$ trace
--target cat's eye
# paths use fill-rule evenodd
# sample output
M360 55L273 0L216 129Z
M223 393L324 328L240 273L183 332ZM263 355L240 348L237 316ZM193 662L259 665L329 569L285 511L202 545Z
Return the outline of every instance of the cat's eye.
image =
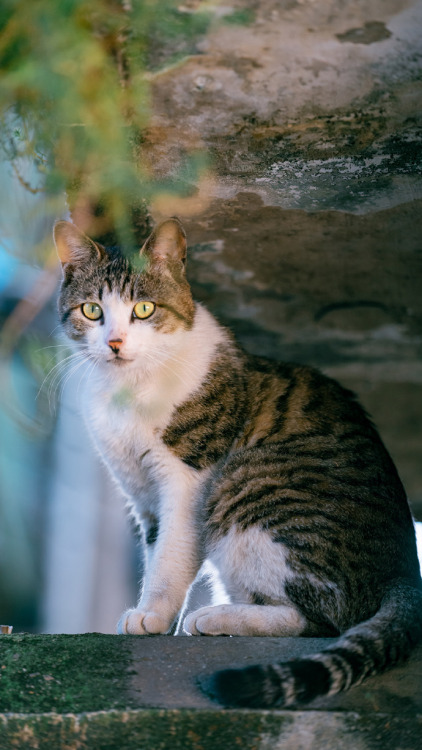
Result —
M140 301L134 306L133 310L133 314L135 318L141 319L145 319L150 317L153 313L155 309L155 304L150 301Z
M94 320L99 320L103 316L103 312L101 307L97 303L91 302L87 302L82 305L82 312L87 319Z

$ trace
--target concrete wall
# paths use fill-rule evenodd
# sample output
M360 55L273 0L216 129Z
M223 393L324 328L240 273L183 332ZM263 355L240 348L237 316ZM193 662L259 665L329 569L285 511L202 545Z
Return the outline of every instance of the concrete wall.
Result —
M422 324L422 188L421 135L422 3L418 0L283 0L240 0L229 4L213 3L215 18L206 35L198 38L185 59L166 68L166 49L156 51L162 67L150 73L153 90L153 120L141 156L159 176L171 174L200 148L209 154L208 167L199 178L187 169L184 200L164 193L152 205L155 218L176 214L185 219L192 248L189 271L195 292L235 332L249 349L273 357L315 364L357 391L374 418L399 467L417 517L422 518L421 428L422 424L421 328ZM190 2L186 13L210 4Z

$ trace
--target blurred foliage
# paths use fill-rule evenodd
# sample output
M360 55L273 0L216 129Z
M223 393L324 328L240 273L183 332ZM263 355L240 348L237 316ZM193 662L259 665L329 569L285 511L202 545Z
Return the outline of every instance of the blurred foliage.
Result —
M75 376L76 392L83 377L80 363L55 336L54 298L58 280L57 258L51 242L52 222L66 212L65 198L75 220L92 217L96 239L113 243L117 240L129 251L139 243L139 232L148 232L148 202L162 190L183 195L191 189L204 166L204 157L192 148L177 174L158 180L144 154L144 133L150 122L150 80L162 67L195 51L196 40L205 29L213 11L202 12L201 7L211 7L217 3L187 0L185 8L173 0L0 0L0 273L0 619L27 629L37 627L37 609L41 594L46 521L44 516L54 463L54 427L57 402L69 376Z
M194 3L186 9L174 0L22 0L0 0L0 146L22 185L31 192L43 191L47 201L66 190L71 206L82 201L95 211L99 205L112 223L120 240L130 244L130 207L148 201L160 187L144 165L142 158L142 135L150 116L149 93L146 70L159 67L175 57L193 52L195 38L205 31L211 17L210 12L201 10L202 3ZM20 168L21 161L29 159L43 178L31 182ZM203 167L203 160L195 158L186 168L192 173ZM183 177L172 186L176 190L183 184Z
M242 8L224 16L223 21L226 24L238 25L247 26L251 24L255 21L255 11L251 8Z
M210 3L196 3L197 7L196 12L180 12L180 5L166 2L166 13L157 15L152 21L149 29L147 42L145 46L145 64L148 70L157 71L164 67L168 67L178 62L186 56L197 52L197 42L207 31L213 17L211 10Z
M2 404L17 421L22 421L10 377L9 358L17 348L24 354L28 374L40 385L45 377L35 348L24 333L36 317L35 334L47 346L52 311L40 321L40 315L57 286L57 258L51 242L51 223L66 212L65 196L75 222L82 216L95 238L109 244L119 243L130 253L150 230L147 205L156 194L190 195L206 165L205 155L192 148L176 173L158 179L150 159L144 158L144 135L150 121L150 77L177 57L191 54L213 17L218 0L186 0L185 6L172 0L0 0L0 185L3 196L0 211L0 259L3 271L0 287L6 294L0 301L0 356L6 360L0 371ZM42 273L31 277L30 265L43 266ZM7 258L13 255L20 260L17 269ZM38 400L39 413L43 415L43 391ZM47 382L50 403L55 389Z

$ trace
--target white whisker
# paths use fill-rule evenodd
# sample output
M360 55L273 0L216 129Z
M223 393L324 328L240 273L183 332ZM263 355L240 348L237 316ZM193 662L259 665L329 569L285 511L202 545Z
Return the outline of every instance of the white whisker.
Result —
M69 365L77 363L77 367L84 362L87 356L82 352L77 352L69 355L55 365L45 377L37 395L38 397L46 382L50 380L47 391L47 396L49 411L54 414L56 410L54 404L56 401L57 391L63 379L69 371ZM74 369L71 365L71 372Z
M44 378L38 391L36 398L38 398L45 384L55 371L60 367L70 360L74 358L84 357L85 355L79 352L73 353L66 357L55 365L47 374ZM55 380L56 374L53 377L53 381ZM51 383L50 386L51 388Z
M185 358L172 354L161 349L156 348L145 353L146 356L152 361L156 362L156 358L162 356L167 361L161 360L158 365L168 370L174 375L179 378L184 385L189 385L189 374L193 372L199 375L203 375L203 370L195 365ZM182 373L171 367L170 362L173 362L177 365L187 366L187 378L182 377Z
M52 337L57 330L62 328L62 324L60 322L59 324L54 327L54 328L50 333L48 337Z
M56 405L58 400L58 391L64 379L69 372L73 372L73 367L66 366L60 371L56 374L54 380L51 384L48 391L48 398L49 408L52 413L55 413L56 409ZM83 360L79 360L77 363L77 366L81 365Z
M51 345L43 347L39 348L41 349L36 350L36 353L47 350L48 349L64 348L68 350L69 350L69 346L65 344L54 344L56 345Z
M90 365L86 370L81 373L78 384L76 392L76 398L79 399L80 395L80 387L83 380L89 379L96 368L100 360L98 359L93 359L90 361Z
M65 388L67 384L72 377L86 362L86 358L84 358L75 364L65 372L62 379L58 383L55 392L56 394L58 387L60 390L58 396L58 400L61 400Z
M172 375L176 377L181 381L183 385L189 385L189 380L183 377L182 374L175 369L170 366L167 362L161 361L159 364L159 368L162 368L168 371ZM155 351L152 355L150 352L146 352L142 355L155 364L156 364Z

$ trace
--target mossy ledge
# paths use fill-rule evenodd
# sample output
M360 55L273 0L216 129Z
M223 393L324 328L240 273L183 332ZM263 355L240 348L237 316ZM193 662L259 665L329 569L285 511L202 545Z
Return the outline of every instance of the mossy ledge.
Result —
M419 750L422 725L422 695L420 690L422 667L422 647L418 648L407 663L379 677L372 678L347 693L316 702L306 710L225 710L199 691L197 677L225 667L237 667L301 657L327 646L328 639L292 638L210 638L113 636L93 633L82 635L35 635L21 634L0 636L0 749L53 750L205 750L240 748L244 750L378 750Z
M125 690L128 680L132 655L130 640L113 636L94 633L82 635L41 635L19 634L0 637L0 712L35 713L41 712L73 713L135 707Z
M422 728L422 718L413 720L385 715L371 717L349 712L328 713L315 711L291 713L286 711L218 710L210 711L149 709L145 710L99 712L79 714L42 714L36 715L20 714L0 715L0 747L30 750L207 750L239 748L243 750L269 750L273 748L303 750L310 748L314 750L395 750L399 747L414 750L420 747L420 732Z

